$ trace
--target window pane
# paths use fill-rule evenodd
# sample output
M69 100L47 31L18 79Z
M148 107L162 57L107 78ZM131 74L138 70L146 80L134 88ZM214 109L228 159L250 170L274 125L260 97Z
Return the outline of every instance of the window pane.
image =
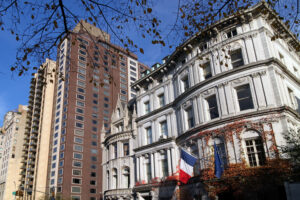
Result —
M253 109L254 107L252 99L251 92L249 84L245 84L247 85L240 86L237 88L236 88L238 100L239 102L240 110L243 111L241 110Z
M232 66L234 68L244 65L243 56L242 58L242 53L241 49L236 49L238 50L235 50L230 53Z
M212 119L217 118L219 117L218 108L217 104L216 95L212 95L212 96L206 99L209 107L209 112L211 120Z

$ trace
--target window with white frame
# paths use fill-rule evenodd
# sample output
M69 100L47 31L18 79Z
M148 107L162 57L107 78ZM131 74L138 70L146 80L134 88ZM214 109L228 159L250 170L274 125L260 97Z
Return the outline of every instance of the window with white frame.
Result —
M257 138L245 139L246 151L246 153L249 165L252 166L259 166L264 165L266 159L265 156L263 145L262 141L260 137L255 137Z
M151 164L149 156L148 158L145 158L145 178L148 184L149 182L150 184L151 178L152 180L151 169Z
M244 84L246 85L239 86L235 88L236 90L238 100L240 111L246 110L249 109L253 109L254 107L251 92L250 85L248 84Z
M112 184L112 189L117 189L118 185L118 177L117 170L115 167L112 171L112 179L113 177Z
M242 52L242 50L241 49L238 49L234 50L230 52L231 62L233 68L236 68L240 66L244 65L243 57Z
M117 158L118 154L118 152L117 143L115 143L111 146L113 146L113 158Z
M123 170L122 174L123 178L122 180L123 182L123 187L125 188L129 188L130 186L130 171L129 167L124 167Z
M128 156L129 154L129 142L127 141L125 142L123 142L123 156Z
M190 106L189 107L185 109L185 117L187 124L186 122L187 126L187 129L189 129L193 127L194 127L195 123L194 116L193 108L194 107Z
M183 89L182 93L183 92L187 91L189 87L189 80L188 75L185 75L183 78L181 78L182 91Z
M206 98L207 105L208 107L208 111L210 119L214 119L219 117L219 114L217 102L216 95L211 95L210 97Z
M204 79L208 79L208 78L212 77L211 67L211 63L209 62L207 62L205 63L201 65L200 65L203 71L203 77Z
M164 93L162 93L158 95L158 97L159 107L163 107L165 104L165 98Z
M147 101L145 103L144 101L145 114L146 114L150 112L150 103L151 102Z
M234 29L232 29L226 32L227 38L231 38L237 35L237 31L235 27Z
M168 165L167 155L166 151L160 155L161 157L160 161L161 165L161 171L162 177L166 177L169 176Z
M153 142L152 137L152 129L150 125L149 127L145 128L146 137L145 138L146 144L151 144Z
M168 133L167 122L165 119L164 121L160 122L160 137L165 138L169 137L168 136Z

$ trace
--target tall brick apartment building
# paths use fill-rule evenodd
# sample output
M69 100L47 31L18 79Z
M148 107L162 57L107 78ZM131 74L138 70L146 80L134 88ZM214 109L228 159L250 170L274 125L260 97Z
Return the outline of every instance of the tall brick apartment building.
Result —
M109 34L81 20L71 33L62 40L58 47L57 68L62 78L58 78L56 82L56 90L54 100L55 108L53 112L52 125L52 139L50 147L52 153L49 158L48 186L50 195L55 194L58 196L80 200L94 200L99 199L102 195L102 176L101 163L102 157L100 146L100 131L107 131L110 127L110 120L112 111L116 104L119 94L121 101L126 102L131 98L135 96L135 91L130 89L129 85L136 80L147 67L137 61L137 56L111 43Z

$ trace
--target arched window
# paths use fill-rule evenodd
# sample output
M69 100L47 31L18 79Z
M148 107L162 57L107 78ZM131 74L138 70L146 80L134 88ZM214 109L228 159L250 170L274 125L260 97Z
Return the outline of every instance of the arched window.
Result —
M247 161L250 166L260 166L265 164L266 156L265 158L265 153L261 136L260 135L257 131L253 130L248 130L244 132L243 137L244 142L244 147L246 158Z
M117 189L118 181L117 169L115 168L114 168L112 173L114 174L112 174L113 176L112 189Z
M129 167L124 167L123 170L123 179L122 177L123 181L123 187L125 188L129 188L130 186L130 171Z

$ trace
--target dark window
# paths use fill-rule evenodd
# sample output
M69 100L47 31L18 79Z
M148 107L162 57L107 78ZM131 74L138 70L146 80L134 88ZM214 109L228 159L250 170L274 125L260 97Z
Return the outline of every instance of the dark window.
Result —
M227 32L227 38L231 38L237 35L237 30L235 29L233 29Z
M77 91L83 93L85 92L84 89L80 88L77 88Z
M239 49L232 51L230 54L232 67L234 68L244 65L244 63L241 49Z
M93 100L94 105L95 104L98 104L98 101L97 100Z
M75 178L73 178L72 181L73 184L81 184L81 179Z
M85 112L82 110L84 109L77 108L76 107L76 112L81 113Z
M212 119L218 118L219 116L217 103L216 96L217 95L213 95L211 96L206 99L208 104L210 117Z
M90 183L90 185L96 185L96 181L95 180L91 180Z
M94 92L93 97L98 98L98 94L95 93Z
M129 144L130 143L127 142L123 143L123 154L124 156L128 156L129 154Z
M97 142L96 141L92 141L91 143L93 146L97 146Z
M91 172L91 177L96 177L96 172Z
M97 161L97 157L93 156L91 157L91 161L97 162L95 161Z
M76 119L79 120L83 121L85 119L83 118L85 117L76 115Z
M240 109L242 112L242 110L253 109L254 107L252 99L251 92L249 84L245 84L247 85L243 85L236 88L237 95Z
M211 68L210 62L208 62L202 65L203 71L203 75L204 79L208 79L208 78L212 77Z
M96 189L92 188L91 190L90 188L90 193L96 193Z
M194 115L192 106L190 106L190 107L186 109L187 120L188 124L188 128L190 128L194 127Z
M184 91L186 91L189 87L189 81L188 76L186 76L182 79L181 79L183 86Z

